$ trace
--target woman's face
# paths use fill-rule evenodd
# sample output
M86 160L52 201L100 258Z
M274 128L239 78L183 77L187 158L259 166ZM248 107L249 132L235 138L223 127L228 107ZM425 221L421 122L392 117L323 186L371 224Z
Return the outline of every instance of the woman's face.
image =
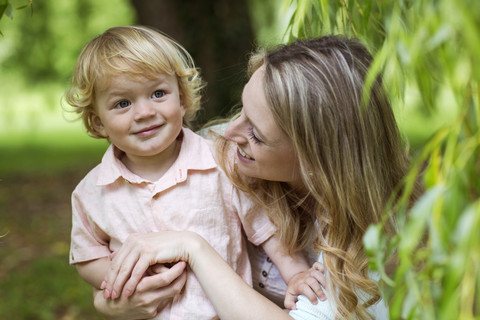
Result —
M294 186L301 186L300 172L297 157L291 140L280 128L275 122L271 111L267 103L263 84L264 72L264 67L260 67L252 76L244 88L242 96L243 107L240 117L235 120L227 129L225 134L226 138L237 144L238 170L244 175L266 180L286 182Z

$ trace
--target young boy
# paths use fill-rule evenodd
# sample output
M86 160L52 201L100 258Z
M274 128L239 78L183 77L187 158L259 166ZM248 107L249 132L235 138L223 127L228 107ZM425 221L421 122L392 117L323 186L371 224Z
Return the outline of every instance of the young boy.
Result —
M213 156L211 143L186 128L200 106L200 94L203 84L189 54L178 44L167 36L148 28L139 26L111 28L88 43L79 56L72 80L72 85L66 94L66 100L81 116L89 134L97 138L105 138L111 143L102 160L78 185L72 195L72 231L70 263L76 266L83 279L98 289L109 269L111 253L117 251L129 235L167 230L190 230L202 235L241 276L247 282L251 284L251 272L243 232L253 245L262 245L278 266L287 281L296 273L309 268L305 262L280 254L279 246L273 244L274 228L268 219L251 200L236 189L217 165ZM154 319L217 319L216 313L192 272L187 271L187 280L184 294L175 297L172 303L158 314ZM122 292L105 292L105 297L118 298ZM124 292L127 296L133 292Z

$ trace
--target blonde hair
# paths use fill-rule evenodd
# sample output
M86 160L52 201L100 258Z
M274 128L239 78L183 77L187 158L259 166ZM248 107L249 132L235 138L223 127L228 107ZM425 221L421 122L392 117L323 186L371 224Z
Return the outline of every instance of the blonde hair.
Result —
M326 36L308 40L298 40L291 44L280 46L269 52L261 51L251 57L249 68L250 75L261 66L265 66L264 85L267 102L276 123L292 140L300 165L302 178L307 194L298 192L285 183L242 177L233 166L225 168L231 178L240 189L248 192L267 209L270 218L277 228L280 239L293 252L304 249L315 237L315 249L323 254L330 281L327 291L331 293L337 310L337 318L373 319L366 308L380 300L378 284L370 279L368 273L368 258L364 252L362 239L368 226L380 222L390 197L408 170L409 160L398 129L391 106L384 91L380 76L370 87L367 101L363 100L364 83L372 58L366 48L356 40L337 36ZM386 223L385 232L394 233L393 219ZM224 156L228 151L228 143L224 141L219 147ZM370 298L367 302L359 299L358 292L364 292Z
M117 26L109 29L89 42L82 51L77 61L71 81L71 86L66 92L64 97L67 103L73 107L73 111L79 114L89 134L96 138L104 138L95 129L92 123L92 116L94 115L95 87L108 87L110 77L120 74L125 73L137 78L146 77L152 79L160 74L175 75L178 82L181 98L186 111L183 122L188 127L200 108L201 92L204 84L190 54L178 43L163 33L144 26Z

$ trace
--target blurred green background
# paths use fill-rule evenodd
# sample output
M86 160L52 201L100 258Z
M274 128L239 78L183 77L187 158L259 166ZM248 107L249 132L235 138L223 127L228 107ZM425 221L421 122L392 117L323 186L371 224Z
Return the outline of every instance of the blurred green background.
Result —
M284 0L253 1L223 1L73 0L64 0L34 1L26 8L14 11L13 20L4 15L0 21L0 99L0 234L6 234L0 240L0 319L102 319L93 311L90 287L81 280L74 267L68 266L68 257L70 230L70 194L75 186L89 170L99 162L106 147L106 142L89 138L79 121L75 121L75 116L63 111L61 99L81 48L94 36L115 25L142 24L156 27L178 39L192 54L208 83L203 112L199 116L197 126L214 117L225 115L239 100L241 88L244 82L247 54L258 45L271 45L282 41L290 12L283 7ZM395 109L398 121L415 152L436 129L455 117L457 110L449 107L451 98L446 93L435 112L416 108L420 99L419 93L409 89L404 107ZM10 1L14 9L29 3L28 1Z

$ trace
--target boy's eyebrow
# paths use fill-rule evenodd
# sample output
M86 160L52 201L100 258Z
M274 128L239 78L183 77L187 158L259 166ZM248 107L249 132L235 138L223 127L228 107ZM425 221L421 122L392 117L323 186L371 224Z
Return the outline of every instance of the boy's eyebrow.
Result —
M106 89L108 90L104 90L107 92L106 98L109 99L113 98L111 97L121 96L125 94L125 90L111 89L113 90Z

